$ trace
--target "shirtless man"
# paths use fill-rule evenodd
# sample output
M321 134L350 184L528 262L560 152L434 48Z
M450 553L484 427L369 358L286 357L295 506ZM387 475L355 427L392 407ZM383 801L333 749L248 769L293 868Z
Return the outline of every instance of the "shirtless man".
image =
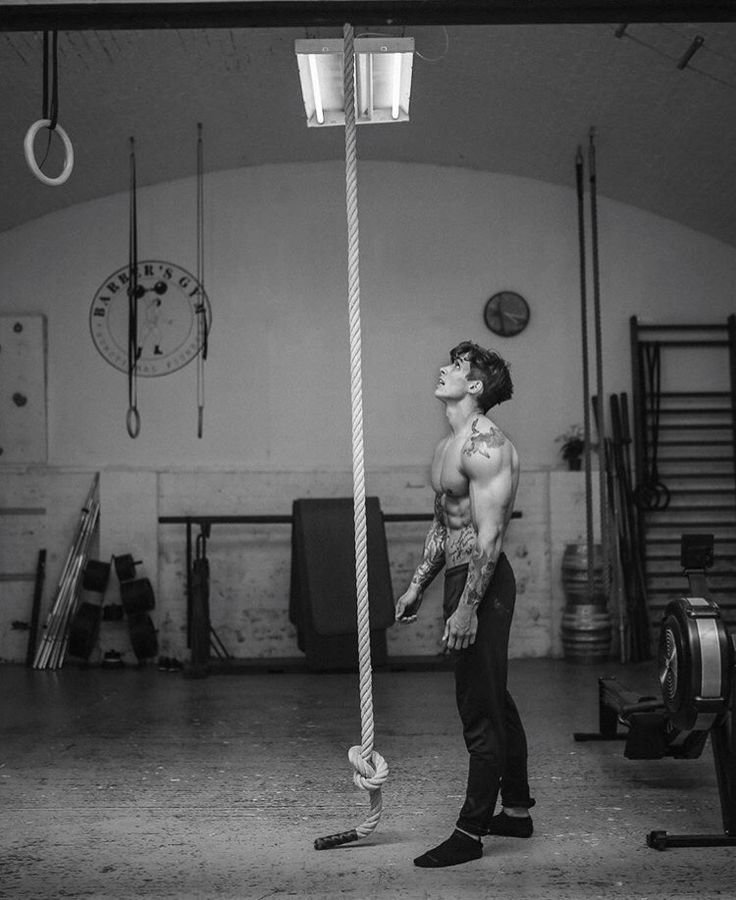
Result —
M425 588L445 566L443 643L448 651L454 651L456 698L470 760L466 796L453 835L413 861L419 867L443 867L481 858L483 834L530 837L534 828L528 811L535 803L529 794L526 737L516 706L507 689L508 640L515 599L515 577L501 546L512 514L519 477L519 460L513 444L485 413L511 396L513 390L507 364L496 354L467 341L450 351L450 364L442 367L434 394L444 404L451 432L437 446L432 465L432 485L435 492L434 518L425 541L422 558L405 593L396 601L396 621L415 622ZM503 811L493 815L500 790Z

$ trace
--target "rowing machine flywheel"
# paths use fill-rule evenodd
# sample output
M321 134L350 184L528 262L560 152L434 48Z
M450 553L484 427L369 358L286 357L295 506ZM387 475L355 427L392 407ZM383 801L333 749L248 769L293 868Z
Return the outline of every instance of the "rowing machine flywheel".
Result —
M702 597L683 597L670 602L666 608L659 639L658 666L663 699L674 727L686 731L707 731L712 727L716 719L727 711L731 687L731 644L718 607L713 601Z

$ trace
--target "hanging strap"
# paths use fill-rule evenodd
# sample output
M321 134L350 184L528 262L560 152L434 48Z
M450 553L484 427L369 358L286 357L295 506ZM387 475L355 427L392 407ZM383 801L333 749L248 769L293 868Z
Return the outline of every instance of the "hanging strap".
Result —
M43 87L42 118L49 120L48 130L52 131L57 127L58 113L58 32L53 30L51 40L51 50L49 50L49 32L45 30L43 38Z
M44 166L51 148L53 132L57 127L58 119L58 33L54 31L50 40L49 31L44 31L43 36L42 106L41 119L47 123L48 132L45 152L43 158L39 164L39 168ZM49 46L51 42L51 50Z
M204 186L203 145L202 124L198 122L197 159L196 179L197 189L196 232L197 252L196 274L199 292L199 296L196 308L198 345L198 351L196 364L197 370L197 437L201 438L203 434L203 423L205 396L205 380L204 363L207 359L208 347L208 328L204 281Z
M661 348L658 342L647 344L640 344L641 364L644 369L644 405L649 408L650 418L648 426L645 424L643 435L643 470L641 482L637 487L635 494L636 503L641 509L664 510L669 506L671 496L668 488L659 480L658 465L658 450L660 426L661 398Z
M27 164L35 176L45 184L52 186L63 185L68 179L74 166L74 153L72 144L66 132L58 123L59 102L58 97L58 33L55 29L50 36L48 31L43 32L42 97L42 118L30 126L24 139L24 152ZM65 156L62 171L57 177L48 176L42 172L42 167L48 158L54 133L57 133L63 144ZM46 128L48 132L46 148L42 161L37 163L34 145L37 134L42 128Z
M137 196L136 173L135 142L132 136L130 142L129 228L128 291L128 408L126 416L126 427L130 438L137 438L140 432L141 419L137 406L138 334L138 305L139 293L138 270L137 221Z

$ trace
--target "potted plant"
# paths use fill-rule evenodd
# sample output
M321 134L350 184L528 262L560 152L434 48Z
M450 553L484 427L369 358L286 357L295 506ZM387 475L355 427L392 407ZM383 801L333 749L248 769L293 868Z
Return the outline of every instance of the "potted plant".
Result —
M575 424L555 440L561 444L560 453L563 459L567 462L569 470L574 471L580 470L582 465L582 458L585 448L584 430L580 424Z

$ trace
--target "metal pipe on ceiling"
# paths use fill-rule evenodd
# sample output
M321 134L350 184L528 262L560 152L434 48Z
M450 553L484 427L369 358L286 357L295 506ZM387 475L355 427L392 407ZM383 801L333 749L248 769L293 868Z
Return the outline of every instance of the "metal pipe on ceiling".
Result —
M177 3L154 0L120 0L114 3L95 0L57 0L53 1L0 2L0 31L84 30L220 28L337 27L348 21L379 26L551 24L590 24L650 22L736 22L736 4L731 0L611 0L423 0L193 0Z

